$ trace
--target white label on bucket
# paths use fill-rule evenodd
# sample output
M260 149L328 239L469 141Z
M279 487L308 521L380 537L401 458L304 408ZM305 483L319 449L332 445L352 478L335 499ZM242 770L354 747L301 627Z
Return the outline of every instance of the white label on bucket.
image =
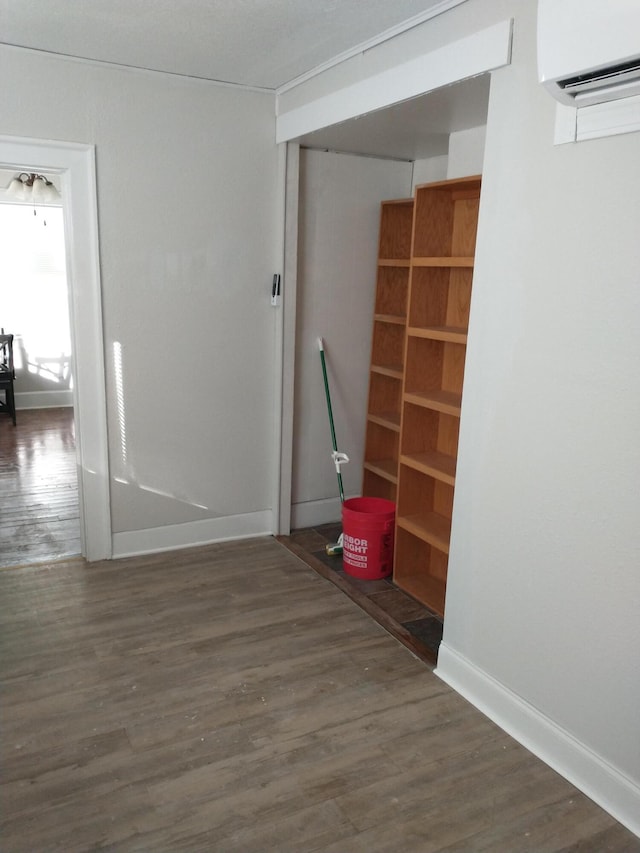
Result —
M354 537L344 534L343 537L343 548L347 548L352 554L366 554L368 547L368 540Z
M349 553L343 553L343 561L350 565L362 567L367 567L367 557L359 555L353 555Z

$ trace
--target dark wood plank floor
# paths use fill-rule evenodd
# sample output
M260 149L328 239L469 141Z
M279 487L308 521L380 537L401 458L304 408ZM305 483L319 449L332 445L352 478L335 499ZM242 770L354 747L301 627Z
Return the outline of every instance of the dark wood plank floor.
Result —
M0 571L2 617L0 845L4 853L101 850L170 853L178 851L367 853L417 851L516 853L640 851L640 841L476 711L339 590L270 537L88 565L81 558Z
M54 409L22 410L17 413L17 426L6 416L0 417L0 567L54 560L81 553L73 408Z
M337 536L331 526L298 532L285 540L290 554L271 539L226 544L156 556L87 565L81 558L59 559L79 551L78 520L72 409L19 412L19 427L0 421L0 552L2 743L0 850L5 851L314 851L446 851L462 853L473 851L640 851L640 842L436 679L424 661L433 661L441 628L389 582L361 582L345 576L337 560L323 558L324 544Z

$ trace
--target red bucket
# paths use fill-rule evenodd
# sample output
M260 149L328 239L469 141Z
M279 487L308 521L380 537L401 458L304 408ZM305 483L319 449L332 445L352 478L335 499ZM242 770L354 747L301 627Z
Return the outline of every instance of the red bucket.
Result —
M343 567L345 572L355 577L363 579L380 579L392 575L395 513L395 504L391 501L380 498L362 497L345 500L342 507L343 541Z

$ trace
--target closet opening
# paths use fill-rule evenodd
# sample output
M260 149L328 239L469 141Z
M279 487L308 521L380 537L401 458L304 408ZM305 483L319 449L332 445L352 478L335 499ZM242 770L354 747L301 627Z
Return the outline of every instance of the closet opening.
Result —
M346 574L339 556L327 556L325 548L341 532L341 508L336 485L316 342L318 335L324 337L338 443L352 461L342 469L346 498L367 495L395 499L400 470L403 367L407 342L404 324L373 319L400 310L390 305L389 288L394 284L409 297L409 255L397 266L379 255L382 203L398 202L401 208L414 200L418 186L481 175L491 75L485 74L299 138L298 250L295 332L295 369L291 487L291 533L283 538L300 554L426 659L435 662L442 631L445 595L446 559L439 550L444 540L429 541L396 524L395 538L396 558L403 567L398 575L383 580L361 581ZM397 519L422 510L451 517L454 485L439 476L423 490L416 469L404 472L405 492ZM445 352L451 381L458 375L460 340L436 341L416 337L410 346L413 382L422 355L435 354L441 370ZM411 456L422 452L415 434L417 419L415 401L405 411ZM424 566L430 567L436 582L413 582ZM471 281L472 269L466 268L455 277ZM384 414L397 407L389 430ZM448 424L452 413L444 412L437 417ZM386 297L379 286L381 277L388 283ZM373 412L368 408L370 393L375 397ZM412 218L405 244L410 249ZM431 277L437 290L439 279L436 270ZM437 596L423 595L424 591L436 589ZM371 370L374 350L379 363Z

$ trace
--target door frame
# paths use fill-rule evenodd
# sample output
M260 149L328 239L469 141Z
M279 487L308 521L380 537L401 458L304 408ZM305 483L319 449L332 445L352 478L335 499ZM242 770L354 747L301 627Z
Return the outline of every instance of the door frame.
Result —
M59 175L63 205L74 384L73 393L82 554L89 561L112 558L105 375L95 165L95 150L94 145L7 136L0 135L0 168L31 172L45 172Z
M299 180L299 146L296 142L279 145L279 221L281 225L279 240L282 273L281 306L278 311L275 328L274 433L274 487L272 497L272 532L277 535L289 535L291 531L291 498L292 490L295 356L297 280Z

